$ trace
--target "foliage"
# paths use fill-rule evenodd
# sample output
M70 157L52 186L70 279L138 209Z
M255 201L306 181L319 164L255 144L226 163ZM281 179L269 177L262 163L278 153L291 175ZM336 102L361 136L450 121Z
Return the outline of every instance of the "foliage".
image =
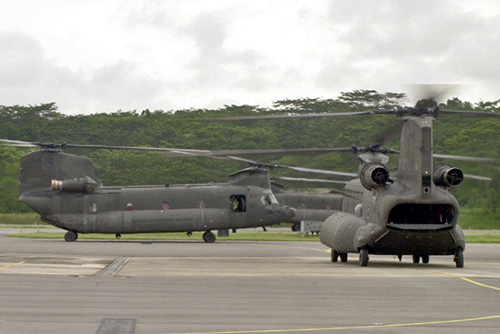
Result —
M26 226L30 225L41 226L39 225L46 226L51 226L45 223L40 220L40 215L30 212L32 213L0 213L0 225L19 225Z
M19 187L19 177L20 159L23 153L22 151L9 147L0 147L0 212L6 213L13 212L30 212L29 208L25 205L17 200Z
M401 93L382 93L372 90L356 90L352 92L343 92L338 98L306 98L274 101L272 109L249 105L229 105L219 109L206 109L122 111L89 115L65 115L58 112L55 102L31 106L0 106L0 138L30 141L61 142L88 144L162 147L216 150L270 148L311 148L363 146L378 143L398 150L401 120L392 115L340 117L223 123L201 122L205 118L231 116L304 113L343 112L389 108L407 103L406 95ZM97 176L107 185L173 184L219 182L227 181L227 175L247 166L243 164L212 159L193 158L175 159L167 158L157 153L136 151L73 149L67 152L90 157L95 163ZM457 116L440 116L435 121L434 153L500 158L500 124L499 120L464 118ZM492 182L467 181L452 191L463 206L493 214L500 203L500 166L450 161L452 164L463 169L465 173L492 177ZM30 212L26 206L17 201L20 157L29 150L0 147L0 212ZM317 156L264 156L251 159L288 165L352 172L357 169L357 159L351 153L333 153ZM500 100L474 104L455 97L442 104L442 108L461 110L484 110L499 112ZM297 172L276 170L272 174L305 177ZM396 167L398 158L392 155L389 167Z

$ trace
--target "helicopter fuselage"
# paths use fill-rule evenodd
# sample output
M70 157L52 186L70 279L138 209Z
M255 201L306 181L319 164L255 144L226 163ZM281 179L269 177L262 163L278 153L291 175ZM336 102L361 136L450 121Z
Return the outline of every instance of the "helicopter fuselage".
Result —
M431 198L423 199L410 188L396 182L383 188L372 191L365 190L358 180L352 180L344 191L349 192L354 196L344 198L342 211L335 213L327 219L323 225L321 233L321 241L341 253L359 252L361 248L366 247L371 254L408 255L450 255L465 247L463 232L457 224L458 216L458 204L454 196L444 189L436 189Z
M298 193L284 191L282 192L274 192L275 195L279 203L292 207L296 210L296 215L292 217L288 222L296 224L300 224L301 221L323 221L336 211L341 210L342 204L342 195L329 193L328 194Z
M269 178L267 171L255 168L241 171L230 176L230 182L217 184L103 187L94 175L93 164L90 159L54 150L39 150L23 156L21 166L20 200L40 214L43 221L71 232L67 237L66 241L74 241L79 233L109 233L119 235L129 233L172 232L186 232L220 230L266 226L289 220L295 214L295 210L278 203L271 190L263 186L246 184L251 179L258 185ZM213 242L213 235L207 242Z
M463 232L457 224L459 213L459 204L449 190L463 181L463 173L450 165L433 165L433 117L424 115L403 117L403 124L398 172L393 180L389 179L389 171L385 164L388 160L387 156L378 152L364 153L358 156L360 161L358 171L359 179L350 181L343 190L351 195L344 198L342 212L333 214L322 224L321 237L322 243L332 248L332 261L336 262L337 255L341 253L341 259L346 260L347 253L360 252L360 265L367 266L369 254L413 255L414 262L418 263L420 256L427 263L429 255L455 255L454 259L458 267L463 267L463 251L465 247L465 240Z
M215 185L144 186L136 187L106 187L96 188L91 194L71 193L50 190L24 194L20 199L41 214L43 220L57 227L81 233L111 233L115 234L157 232L202 231L263 226L274 224L290 218L290 209L269 199L269 193L258 187L250 186L236 186L221 184ZM231 204L236 200L239 204Z

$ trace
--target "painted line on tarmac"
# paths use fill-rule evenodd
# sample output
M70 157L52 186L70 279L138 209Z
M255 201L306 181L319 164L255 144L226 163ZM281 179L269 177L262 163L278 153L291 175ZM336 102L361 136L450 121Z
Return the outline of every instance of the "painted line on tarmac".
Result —
M487 285L474 281L465 277L458 277L461 279L470 283L483 287L495 290L500 291L500 288Z
M21 261L21 262L16 263L0 267L0 271L2 269L4 269L15 266L20 265L25 263L25 261Z
M500 319L500 315L491 316L474 318L438 321L414 323L398 324L388 324L357 326L336 327L322 328L294 329L272 330L229 331L211 332L200 332L178 333L161 333L164 334L246 334L269 333L285 333L300 332L323 331L344 330L363 329L386 328L408 327L415 326L435 325L479 321L495 319ZM475 285L495 290L500 291L500 288L495 287L483 284L467 278L440 272L428 270L416 269L449 277L458 278Z
M500 315L491 316L474 318L463 319L449 320L426 322L414 323L392 324L388 324L357 326L334 327L324 328L295 329L271 330L228 331L212 332L196 332L174 333L161 333L164 334L243 334L266 333L285 333L300 332L323 331L342 330L363 329L386 328L408 327L417 326L448 324L467 322L487 320L496 319L500 319Z
M420 270L445 276L449 277L458 278L467 282L481 287L488 288L493 290L500 291L500 288L483 284L468 278L451 274L435 271L420 269L416 269L419 270Z

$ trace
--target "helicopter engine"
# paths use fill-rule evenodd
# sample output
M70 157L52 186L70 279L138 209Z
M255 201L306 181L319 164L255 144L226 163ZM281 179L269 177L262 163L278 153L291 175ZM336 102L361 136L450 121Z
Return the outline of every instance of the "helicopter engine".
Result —
M381 187L385 185L389 179L389 171L387 167L383 163L377 162L371 162L367 164L360 166L359 173L359 177L362 184L366 189L371 190Z
M464 175L462 171L458 168L446 163L440 163L435 165L433 175L434 184L438 186L442 186L448 188L460 185L464 179Z
M62 181L53 179L51 182L51 190L58 191L74 193L92 193L96 187L96 181L86 175L85 177L65 180Z

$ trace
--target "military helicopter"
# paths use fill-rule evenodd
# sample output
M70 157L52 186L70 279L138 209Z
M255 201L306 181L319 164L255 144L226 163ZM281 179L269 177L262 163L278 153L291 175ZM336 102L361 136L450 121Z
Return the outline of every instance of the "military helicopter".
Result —
M500 118L500 113L475 111L442 110L433 99L423 99L413 108L398 107L388 110L312 114L230 117L214 119L209 121L234 121L262 119L326 117L392 114L401 117L403 125L402 129L400 151L393 150L376 146L361 148L354 146L350 148L314 149L313 152L340 151L350 151L358 154L359 164L357 178L347 183L344 189L341 210L334 213L326 219L321 228L321 242L331 248L331 262L337 262L340 256L341 262L347 262L348 253L359 253L359 265L368 266L369 254L382 254L398 256L400 260L403 255L412 255L414 263L428 263L430 255L452 255L457 268L464 268L464 258L465 240L463 232L458 225L459 207L457 199L448 191L463 181L464 175L461 170L447 163L434 164L433 158L441 158L492 163L500 163L499 159L433 154L433 125L435 118L443 114L489 118ZM399 154L399 169L393 177L386 165L392 152ZM304 153L311 153L306 148Z
M302 182L328 184L346 184L346 181L338 180L313 178L281 177L271 176L265 187L272 190L278 202L295 209L296 214L284 222L292 223L292 231L299 231L301 222L304 221L323 221L327 218L335 211L341 210L343 196L349 196L347 193L332 189L328 194L322 194L303 192L294 192L285 190L285 187L276 181L282 181ZM325 174L346 177L356 177L358 174L289 166L253 160L232 155L237 152L240 155L273 155L277 152L274 150L231 150L219 151L199 150L195 152L190 152L186 154L178 149L176 152L161 152L162 155L169 158L203 157L226 160L243 163L253 167L264 168L270 170L280 168L302 172ZM300 154L302 150L292 150L286 150L286 154Z
M229 176L227 183L217 184L166 185L110 187L103 186L95 175L93 162L88 158L62 152L61 149L73 147L120 149L170 150L161 148L120 147L110 146L61 144L27 142L11 140L0 140L6 146L31 147L41 147L41 149L24 155L21 159L20 186L20 200L40 214L43 221L67 231L64 238L69 242L76 241L79 233L100 233L115 234L117 238L129 233L172 232L187 232L189 236L193 231L205 231L203 238L206 243L213 243L217 237L212 231L273 225L290 219L296 214L294 209L278 203L271 190L268 170L256 167L244 169ZM195 150L183 150L185 154L191 153Z
M297 214L291 218L288 222L292 223L291 231L300 231L300 225L302 221L323 221L325 220L336 211L341 210L342 206L343 195L334 192L324 193L323 194L306 192L290 191L285 190L282 186L276 183L272 183L272 189L279 203L292 207L296 210ZM323 181L309 180L304 182L321 182ZM298 181L294 177L291 181Z

